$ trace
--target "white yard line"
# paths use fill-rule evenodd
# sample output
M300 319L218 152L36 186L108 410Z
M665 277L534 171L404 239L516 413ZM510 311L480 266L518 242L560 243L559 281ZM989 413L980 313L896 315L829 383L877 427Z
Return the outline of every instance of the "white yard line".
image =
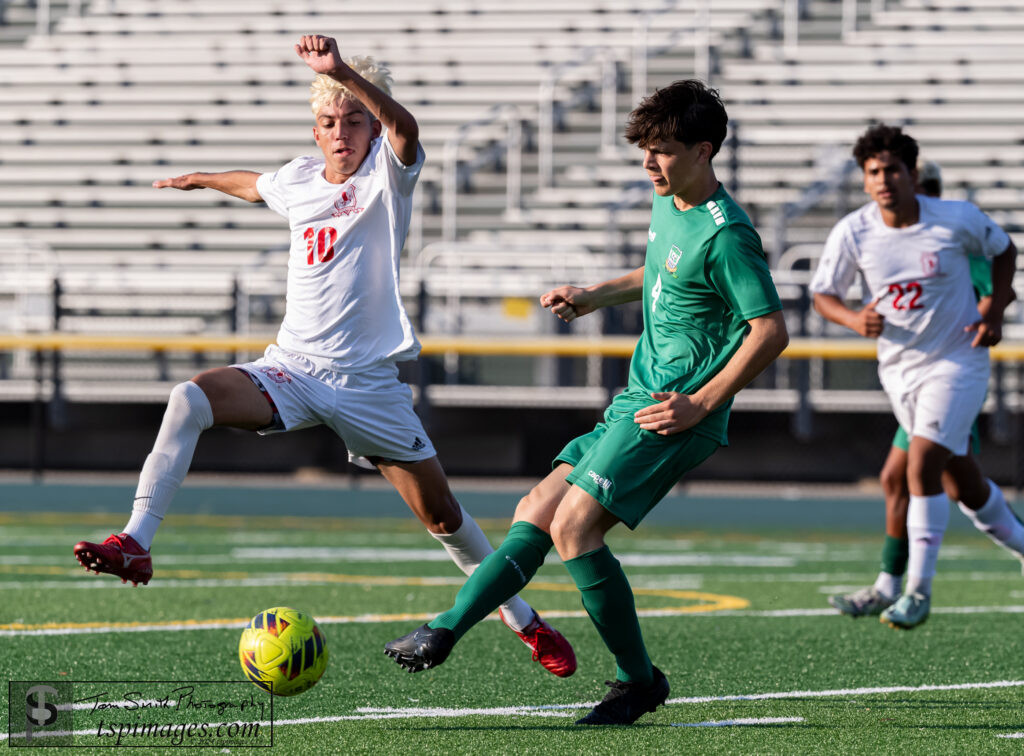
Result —
M694 723L672 723L671 726L676 727L720 727L773 724L791 723L802 722L806 720L802 717L769 717L765 718L745 718Z
M326 577L320 578L297 575L293 577L284 574L275 576L227 579L208 578L186 579L162 579L154 581L144 587L146 591L162 588L226 588L280 586L330 585L339 582ZM0 581L0 590L45 589L125 589L125 585L116 580L94 576L78 577L80 570L74 570L77 580L17 581ZM443 577L418 579L424 584L447 586L461 586L465 581L465 576L451 578Z
M243 628L249 620L235 619L212 619L214 620L160 623L122 623L82 625L55 623L50 626L28 625L24 628L0 629L0 637L103 634L108 633L132 633ZM701 613L683 614L671 609L638 610L638 616L646 618L675 617L699 618L704 617L722 618L733 617L776 618L839 616L838 610L829 608L777 610L724 610ZM317 622L322 625L341 624L366 624L392 622L425 622L434 618L437 613L408 613L387 615L375 614L318 617ZM1010 606L940 607L931 609L933 614L969 615L974 614L1024 614L1024 605ZM587 616L584 611L544 611L545 618L583 618ZM490 615L487 620L497 620L497 615Z
M358 707L358 714L278 720L274 722L274 726L283 726L361 720L432 718L457 718L473 716L519 716L564 717L573 716L572 711L593 708L597 701L579 703L476 708L416 707L397 708L393 707ZM814 691L786 691L720 696L680 697L667 700L665 705L696 704L719 702L773 700L796 698L821 698L845 696L883 695L890 693L906 693L1024 687L1024 680L938 685L873 687ZM770 724L803 721L798 717L724 720L720 721L672 725L689 727ZM94 729L71 732L76 736L94 734ZM1010 733L996 737L1015 738L1024 737L1024 733ZM67 731L59 733L37 733L37 736L69 735ZM0 733L0 741L7 739L8 733ZM270 721L259 722L261 727L270 726ZM25 737L23 733L14 733L13 737Z

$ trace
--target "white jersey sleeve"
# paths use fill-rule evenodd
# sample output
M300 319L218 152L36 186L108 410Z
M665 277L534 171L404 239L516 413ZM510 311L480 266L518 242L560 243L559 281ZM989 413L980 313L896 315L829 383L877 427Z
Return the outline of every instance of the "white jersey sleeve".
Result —
M859 267L847 219L843 219L832 230L827 239L809 288L812 293L829 295L844 299L850 287L854 282L859 272Z
M958 201L953 203L959 215L959 225L965 250L972 256L984 257L990 260L1004 252L1010 243L1010 236L987 215L972 203Z
M303 156L293 160L274 172L261 174L257 179L257 190L263 200L271 210L285 218L289 218L289 203L291 198L302 191L302 185L309 181L311 171L315 172L322 169L322 162L310 156Z
M387 173L389 185L393 187L394 191L401 196L408 196L412 194L425 160L425 153L421 144L417 144L415 162L410 165L405 165L396 154L386 132L381 139L384 148L380 150L377 157L378 163L382 164Z

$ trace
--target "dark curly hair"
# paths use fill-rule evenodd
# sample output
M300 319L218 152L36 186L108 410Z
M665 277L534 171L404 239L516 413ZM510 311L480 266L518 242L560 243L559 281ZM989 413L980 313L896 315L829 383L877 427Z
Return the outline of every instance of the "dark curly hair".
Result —
M862 170L868 159L887 151L899 158L909 171L916 171L919 150L916 141L908 135L903 133L901 128L880 123L870 127L857 141L853 149L853 155L858 165Z
M674 139L690 147L699 142L708 141L712 146L711 158L717 154L726 136L728 117L717 90L707 87L702 81L692 79L677 81L645 98L630 114L625 133L626 139L631 143L644 147L663 140Z

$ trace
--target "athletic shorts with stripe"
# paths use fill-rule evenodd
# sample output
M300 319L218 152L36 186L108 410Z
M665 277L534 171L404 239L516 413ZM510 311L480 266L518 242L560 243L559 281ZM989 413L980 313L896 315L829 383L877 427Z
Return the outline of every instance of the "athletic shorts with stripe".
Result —
M961 456L968 452L974 423L982 408L987 391L987 376L979 376L955 370L948 374L937 374L914 389L899 393L892 391L888 392L895 416L900 426L911 436L920 436L930 440Z
M981 448L980 432L977 417L971 427L969 449L970 453L976 456L980 454ZM894 435L891 446L900 449L905 452L909 451L910 436L901 425Z
M306 356L286 351L272 344L262 357L252 362L231 366L248 373L271 400L279 420L259 433L264 434L297 430L322 424L332 429L343 441L348 449L350 461L364 467L374 467L366 458L374 457L403 462L421 461L435 456L436 452L413 408L411 388L398 380L397 364L385 363L357 373L341 373L330 369Z
M597 424L593 431L571 441L556 457L553 464L568 463L574 468L567 477L567 481L583 489L630 529L635 529L647 514L687 473L701 464L719 448L719 441L690 431L664 436L641 428L634 422L632 411L613 411L614 403L605 416L605 421Z

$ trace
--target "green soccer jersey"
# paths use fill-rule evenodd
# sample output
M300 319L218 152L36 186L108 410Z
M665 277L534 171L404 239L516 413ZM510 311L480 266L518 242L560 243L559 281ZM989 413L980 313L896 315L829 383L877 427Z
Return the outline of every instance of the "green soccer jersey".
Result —
M969 256L970 272L970 276L977 300L992 296L991 263L986 257Z
M677 210L672 197L654 196L644 275L643 305L644 329L632 358L627 390L615 400L616 410L631 413L654 402L650 393L668 391L693 394L723 368L741 344L747 329L747 321L782 309L758 235L747 215L721 186L707 202L685 211ZM724 446L731 399L694 427L694 432L715 439Z

